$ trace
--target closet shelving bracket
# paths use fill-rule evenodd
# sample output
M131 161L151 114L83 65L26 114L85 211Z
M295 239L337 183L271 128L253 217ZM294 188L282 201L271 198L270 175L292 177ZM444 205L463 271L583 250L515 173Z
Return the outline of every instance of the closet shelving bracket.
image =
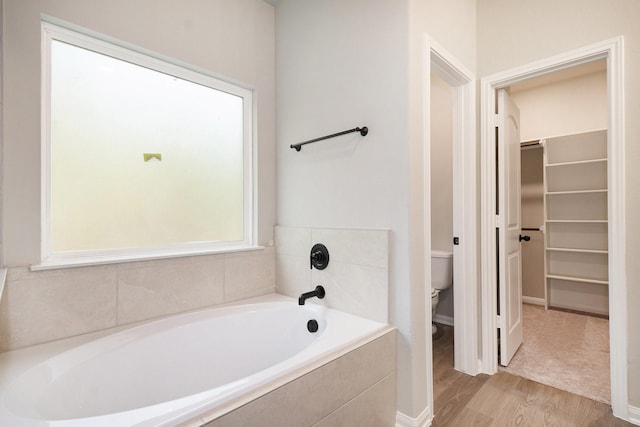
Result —
M363 136L366 136L368 133L368 129L365 125L365 127L358 127L348 130L317 138L299 143L290 145L290 148L294 149L298 152L301 151L302 146L308 144L328 139L344 135L351 133L358 132Z

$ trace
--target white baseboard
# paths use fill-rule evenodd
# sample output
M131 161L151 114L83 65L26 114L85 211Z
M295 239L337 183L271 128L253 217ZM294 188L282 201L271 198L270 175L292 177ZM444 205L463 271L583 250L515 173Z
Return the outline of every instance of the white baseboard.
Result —
M526 296L522 296L521 298L522 302L528 304L541 306L545 306L545 302L544 298L530 297Z
M433 418L431 414L430 408L427 406L423 411L417 418L413 418L408 416L401 412L397 411L396 423L396 427L428 427L431 425Z
M637 407L630 405L628 407L628 421L636 425L640 426L640 407Z
M553 304L550 304L550 307L553 307L561 309L571 310L608 316L609 314L608 309L604 309L596 308L593 306L584 304L562 303L558 303L554 302Z
M452 316L448 316L439 314L436 313L436 314L433 319L434 322L450 326L454 326L454 319Z

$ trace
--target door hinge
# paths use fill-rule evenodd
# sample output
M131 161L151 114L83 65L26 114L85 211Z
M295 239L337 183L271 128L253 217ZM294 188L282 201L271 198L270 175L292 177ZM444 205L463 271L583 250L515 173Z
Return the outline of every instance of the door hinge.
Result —
M497 327L501 329L504 328L503 319L501 315L497 315Z
M500 119L500 114L494 114L494 127L499 127Z
M502 223L502 217L500 215L496 215L495 218L495 227L498 228L502 228L503 224Z

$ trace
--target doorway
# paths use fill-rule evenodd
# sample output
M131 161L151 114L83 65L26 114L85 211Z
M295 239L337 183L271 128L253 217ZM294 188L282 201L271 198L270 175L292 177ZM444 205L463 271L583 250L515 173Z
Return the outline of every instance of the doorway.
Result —
M522 324L523 335L522 344L508 363L500 352L500 370L575 393L603 403L610 403L607 246L607 121L606 60L599 60L512 85L508 88L509 96L519 110L520 122L521 195L520 204L522 240L519 244L522 263Z
M454 365L457 370L474 375L478 373L477 340L477 290L472 279L477 276L476 260L477 256L476 246L477 242L476 210L475 117L474 101L475 97L475 77L450 54L433 40L426 39L426 50L429 54L429 65L426 84L430 89L430 80L432 74L451 90L451 155L452 167L452 243L455 236L457 243L452 244L454 283L458 283L458 292L454 292L453 307L454 338L456 345L454 356ZM425 253L426 259L425 268L426 288L431 290L431 248L433 234L431 230L431 192L427 192L426 199L429 223L424 225L429 234L425 240ZM425 145L426 165L430 164L431 134L427 131ZM431 174L425 174L425 189L431 189ZM427 110L427 129L431 129L431 104ZM427 292L426 312L431 313L430 292ZM428 342L431 342L431 329L427 328ZM429 314L428 325L433 320ZM432 98L430 92L426 99Z
M457 59L429 37L424 38L425 65L424 83L425 93L425 130L431 129L431 75L436 76L451 94L450 112L451 124L452 214L452 229L453 273L456 290L453 294L454 330L454 366L456 370L472 375L478 374L480 370L479 357L479 341L477 264L477 185L475 99L476 89L475 78ZM424 158L423 163L425 172L423 176L424 200L424 257L426 372L433 373L431 295L431 256L432 252L431 207L431 176L430 172L431 132L425 131L423 145ZM427 380L427 391L429 411L433 416L433 381ZM453 244L453 237L457 237L458 244Z
M623 129L622 38L616 38L518 68L499 73L481 80L481 184L483 196L481 200L482 328L482 371L491 374L496 373L498 363L497 346L498 340L497 295L496 284L500 271L496 255L496 231L499 227L495 214L496 198L496 182L500 177L496 162L494 117L497 91L517 83L554 72L603 59L607 61L607 99L608 121L607 149L609 164L607 174L609 189L607 205L609 225L608 244L609 248L608 267L610 284L609 289L611 369L611 399L613 412L618 417L626 419L628 412L626 353L627 330L625 265L624 254L624 199L623 160L624 144Z
M431 124L429 128L431 142L430 147L430 165L429 169L431 180L430 192L431 208L431 267L432 289L431 294L432 306L433 338L436 339L441 334L441 330L436 329L436 324L445 325L453 327L454 313L453 303L455 290L452 285L453 279L453 274L449 274L453 269L453 259L450 255L454 248L453 235L453 143L453 87L433 72L430 81L430 114Z

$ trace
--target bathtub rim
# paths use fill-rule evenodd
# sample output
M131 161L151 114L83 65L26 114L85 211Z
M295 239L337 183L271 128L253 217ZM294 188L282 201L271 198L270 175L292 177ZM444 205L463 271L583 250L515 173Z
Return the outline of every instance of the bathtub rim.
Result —
M12 356L17 352L23 353L20 356L29 360L35 359L39 359L43 353L49 354L63 351L72 347L79 346L106 336L137 327L171 318L177 316L190 314L214 309L260 303L281 302L296 301L295 299L284 295L275 293L269 293L263 295L236 300L216 305L200 307L194 309L177 312L124 324L118 325L112 327L71 336L44 342L32 344L0 352L0 362L4 362L7 358L9 363L20 363ZM372 319L368 319L376 322L378 321ZM362 316L353 315L358 317Z
M365 337L357 342L350 344L304 366L279 377L259 387L233 399L217 408L209 411L205 410L199 415L195 417L178 417L165 423L159 425L158 427L167 427L171 426L182 427L197 427L213 421L275 390L290 383L299 378L351 352L384 336L398 330L394 326L387 324L387 325ZM171 424L176 422L180 424Z
M11 350L0 354L0 368L3 372L3 381L11 382L33 366L66 351L116 333L130 329L164 320L172 317L222 308L264 303L279 303L284 302L298 305L296 299L279 294L272 293L261 296L238 300L220 305L205 307L132 323L89 333ZM195 425L204 424L220 417L334 360L396 329L391 325L343 312L348 315L363 318L381 326L361 336L356 340L343 345L326 354L315 359L304 365L277 377L222 404L215 408L208 408L207 402L182 414L160 420L157 427L163 427L179 425ZM325 305L311 302L309 304L325 307Z

